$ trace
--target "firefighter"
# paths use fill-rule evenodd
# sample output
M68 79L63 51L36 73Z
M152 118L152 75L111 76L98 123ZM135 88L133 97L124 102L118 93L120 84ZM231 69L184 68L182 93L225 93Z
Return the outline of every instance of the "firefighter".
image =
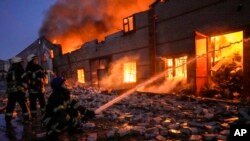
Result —
M8 128L12 127L11 121L12 117L12 114L16 104L16 102L19 104L22 110L23 116L23 121L24 123L28 123L29 118L29 114L28 109L26 103L25 91L26 91L27 84L23 83L25 82L22 78L23 73L24 75L24 70L22 64L22 58L18 57L15 57L11 59L11 66L7 74L7 86L8 100L6 110L5 120L6 122L6 127Z
M48 100L48 101L43 119L43 124L46 126L48 138L53 140L58 138L58 135L64 131L67 130L69 133L76 132L81 122L84 122L89 119L94 117L95 115L94 111L89 110L82 106L81 106L77 100L70 97L70 92L66 87L64 81L66 80L61 77L55 77L51 82L51 87L53 91Z
M30 110L32 119L36 119L37 117L37 99L38 99L40 106L41 113L43 113L45 109L45 96L44 98L45 90L45 83L46 73L44 69L38 64L38 58L36 55L32 54L27 57L27 61L28 63L26 68L26 72L25 76L27 80L29 94Z

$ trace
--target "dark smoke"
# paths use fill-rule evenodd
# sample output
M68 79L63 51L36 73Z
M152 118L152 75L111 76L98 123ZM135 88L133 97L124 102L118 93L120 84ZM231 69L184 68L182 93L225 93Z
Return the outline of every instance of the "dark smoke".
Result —
M144 10L148 9L149 5L155 0L57 0L55 4L51 6L46 15L43 23L39 31L39 36L44 36L51 40L59 39L58 43L64 44L59 40L64 40L69 38L73 36L78 38L82 43L90 40L102 38L109 34L118 30L118 29L122 29L122 19L135 13ZM71 48L67 46L62 48Z

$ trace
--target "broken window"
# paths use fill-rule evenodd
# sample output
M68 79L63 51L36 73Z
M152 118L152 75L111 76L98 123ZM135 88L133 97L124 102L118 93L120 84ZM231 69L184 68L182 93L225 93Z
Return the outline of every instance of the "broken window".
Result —
M169 78L173 78L174 74L172 73L174 72L173 69L173 59L167 59L166 66L167 71L168 70L166 74L166 77Z
M184 57L180 57L175 59L175 67L176 65L175 72L175 77L182 78L187 78L187 58L185 55Z
M84 69L78 69L77 72L78 82L81 83L85 83L85 78Z
M124 32L126 33L134 30L134 17L132 16L128 17L123 19L123 24Z
M136 82L136 62L130 62L126 63L123 65L124 71L124 82L127 83Z
M186 79L187 77L187 56L182 56L184 57L174 58L166 59L165 64L165 69L167 70L166 75L167 79L178 78Z
M215 70L216 68L216 64L218 67L220 63L221 65L221 62L225 62L227 60L237 62L242 66L243 61L242 63L243 57L242 59L243 53L243 32L242 31L231 33L230 34L226 34L218 36L211 37L211 41L213 50L211 59L211 63L214 68Z

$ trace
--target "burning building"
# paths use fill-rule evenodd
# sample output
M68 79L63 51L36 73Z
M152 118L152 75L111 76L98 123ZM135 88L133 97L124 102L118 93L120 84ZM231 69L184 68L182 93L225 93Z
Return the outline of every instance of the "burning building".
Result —
M41 37L35 41L22 51L15 56L18 56L22 58L23 58L24 62L24 66L28 65L27 64L27 59L26 59L30 54L34 54L38 56L39 61L38 61L41 66L48 72L48 79L50 80L52 74L53 76L53 68L52 59L54 56L53 48L55 48L58 46L53 44L44 37Z
M54 54L53 61L53 66L55 71L59 74L77 81L81 84L112 88L125 88L133 86L142 82L159 73L164 72L164 76L165 80L173 81L179 80L176 85L181 81L186 81L193 84L192 87L193 91L199 96L207 85L219 85L232 78L238 76L234 82L241 85L231 90L231 85L222 89L223 93L229 93L236 96L238 92L244 97L249 97L250 80L248 79L250 74L248 69L250 60L248 59L250 42L250 2L245 0L209 0L201 1L193 0L185 1L157 0L150 5L148 10L130 15L123 18L123 30L107 35L104 40L100 42L96 39L83 43L81 47L71 52L62 52L62 48L58 46L52 49ZM244 75L244 80L235 81ZM166 84L165 88L170 86ZM227 74L223 73L227 70Z

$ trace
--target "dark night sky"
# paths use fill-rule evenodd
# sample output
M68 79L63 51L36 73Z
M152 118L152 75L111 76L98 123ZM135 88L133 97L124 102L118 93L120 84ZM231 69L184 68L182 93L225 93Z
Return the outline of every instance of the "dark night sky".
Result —
M50 6L54 4L56 0L0 0L0 60L5 60L15 56L17 54L28 46L34 41L38 38L38 32L46 13Z

